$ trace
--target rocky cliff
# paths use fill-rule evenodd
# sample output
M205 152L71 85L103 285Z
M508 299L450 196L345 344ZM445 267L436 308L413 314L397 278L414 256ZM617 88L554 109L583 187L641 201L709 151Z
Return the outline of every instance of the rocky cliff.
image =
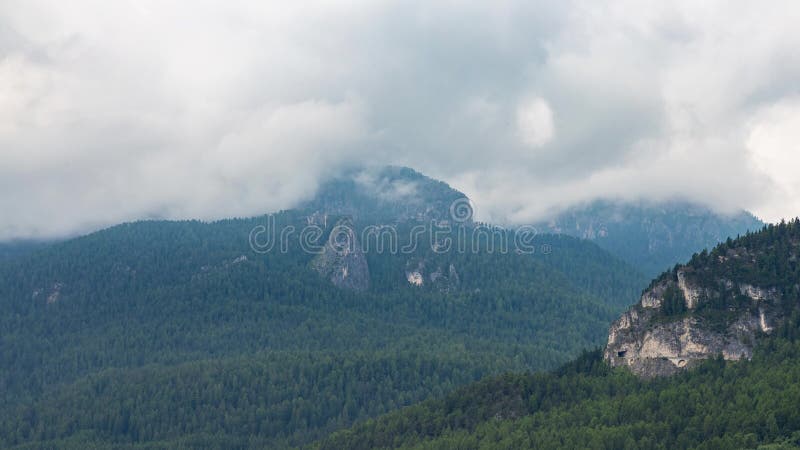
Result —
M376 238L376 234L363 233L366 227L401 226L411 224L454 223L466 225L472 224L472 209L466 196L443 182L432 179L406 167L385 166L354 169L329 180L320 187L314 199L300 206L299 210L307 214L306 225L319 227L327 232L333 229L322 253L314 258L311 267L339 287L357 290L367 290L370 285L370 271L364 249L370 250L369 237ZM433 286L443 292L455 290L460 282L456 268L450 265L436 267L422 259L410 258L407 263L405 273L399 270L395 273L398 279L404 275L409 284L417 286ZM386 233L397 232L397 239L411 237L411 229L393 228ZM373 249L382 245L372 240ZM359 235L364 239L363 243L358 241Z
M412 258L406 262L405 276L409 284L416 286L422 286L429 285L434 287L441 292L449 292L457 290L461 281L457 270L454 264L440 265L435 265L423 258Z
M360 291L368 289L370 284L369 270L366 258L359 242L352 223L351 219L341 219L333 228L321 253L314 258L311 263L312 268L325 277L329 278L332 283L338 287Z
M677 267L661 276L644 292L639 301L611 325L604 357L612 367L627 367L634 373L643 377L670 375L712 357L720 356L727 360L750 359L757 338L770 334L780 325L787 309L796 303L800 292L798 261L800 243L797 222L775 227L722 244L711 252L696 255L689 264Z

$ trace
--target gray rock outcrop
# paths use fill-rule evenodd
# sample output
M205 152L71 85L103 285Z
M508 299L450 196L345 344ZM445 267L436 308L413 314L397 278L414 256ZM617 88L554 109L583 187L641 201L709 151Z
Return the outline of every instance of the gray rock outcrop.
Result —
M437 265L431 270L431 263L423 259L411 259L406 264L405 277L409 284L416 286L431 286L441 292L449 292L457 290L461 281L456 268L453 264Z
M715 289L703 288L693 281L690 273L678 270L672 279L662 280L644 292L639 303L630 308L610 327L607 347L604 354L605 360L613 367L628 367L634 374L647 378L674 374L699 362L720 355L727 360L748 359L752 357L754 343L760 335L769 334L780 320L779 304L781 299L778 291L774 288L762 287L720 279ZM736 307L731 307L723 311L715 311L714 319L710 319L709 315L697 312L707 303L723 296L740 299ZM683 302L677 306L681 313L666 313L667 302Z
M367 260L358 240L352 222L348 219L343 219L334 226L321 253L312 260L311 267L321 275L327 278L337 287L359 291L367 290L370 285L370 278Z

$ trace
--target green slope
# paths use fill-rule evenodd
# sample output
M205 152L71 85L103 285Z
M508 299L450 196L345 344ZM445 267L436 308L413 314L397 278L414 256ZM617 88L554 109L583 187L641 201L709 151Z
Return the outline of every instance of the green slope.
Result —
M796 322L793 339L775 339L761 347L752 361L737 363L711 360L695 370L670 379L645 382L624 371L610 371L601 359L601 351L594 352L583 358L579 371L567 369L551 374L529 375L511 375L490 379L458 391L445 399L427 402L335 434L313 447L321 449L525 449L530 448L653 449L699 448L708 449L755 448L761 445L776 444L775 448L796 448L800 443L800 383L800 351Z
M299 445L356 422L432 397L440 397L457 387L500 372L552 368L603 340L608 322L634 300L644 283L636 272L592 244L566 237L540 236L534 244L550 246L550 253L525 254L488 252L439 254L423 247L413 254L368 254L373 287L363 293L337 289L310 268L311 255L300 251L297 240L290 240L288 252L253 253L249 246L249 232L264 218L229 220L215 223L154 221L127 224L51 246L0 266L0 446L103 447L119 445L209 446L223 448ZM458 267L461 281L457 288L445 292L433 286L410 286L403 275L410 257ZM292 211L276 214L276 225L302 227L306 216Z
M721 359L709 360L697 368L672 377L647 381L637 378L625 369L612 370L602 359L602 350L591 352L551 373L508 375L488 379L464 388L442 399L431 400L363 423L349 430L338 432L314 445L316 449L524 449L528 448L657 449L691 448L708 449L748 448L800 448L800 318L800 262L796 256L800 244L800 221L769 227L695 256L687 267L701 280L714 280L718 276L775 287L783 300L783 323L768 336L761 336L752 361L728 362ZM737 298L723 298L724 302L711 302L697 314L707 318L715 311L726 313L737 304Z

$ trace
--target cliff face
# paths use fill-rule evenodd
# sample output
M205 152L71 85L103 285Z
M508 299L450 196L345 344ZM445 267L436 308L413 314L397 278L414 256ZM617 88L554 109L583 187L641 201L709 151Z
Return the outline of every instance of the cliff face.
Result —
M348 219L343 219L334 227L322 252L311 261L311 267L321 275L328 278L336 287L361 291L368 289L370 284L369 270L366 258L358 240L352 222Z
M752 355L753 345L760 334L769 334L780 319L780 298L776 291L744 284L740 285L730 284L730 291L737 290L749 299L749 307L741 308L725 324L713 324L708 318L693 314L701 304L714 296L721 297L721 293L702 290L692 285L684 272L678 270L676 279L660 283L644 293L639 303L622 315L610 328L607 348L604 355L612 367L627 366L633 373L645 377L671 375L700 361L719 355L728 360L749 359ZM674 289L678 294L678 301L683 302L684 313L671 316L664 313L665 293Z
M800 245L798 225L792 224L763 232L725 243L708 253L695 256L690 263L667 272L651 284L639 301L611 325L604 357L612 367L627 367L634 373L643 377L670 375L706 359L720 355L727 360L750 359L757 338L772 333L782 322L788 308L796 303L800 297L798 257Z
M452 263L445 266L439 265L432 265L424 259L415 258L407 261L405 273L408 283L417 286L431 285L441 292L449 292L457 290L460 283L460 279L457 269Z

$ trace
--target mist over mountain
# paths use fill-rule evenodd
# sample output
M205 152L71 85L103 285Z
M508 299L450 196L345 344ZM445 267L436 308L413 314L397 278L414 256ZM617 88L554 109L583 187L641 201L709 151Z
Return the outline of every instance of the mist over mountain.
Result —
M464 194L452 188L444 182L432 179L408 167L386 166L350 170L321 185L313 199L298 206L300 210L337 216L347 216L361 223L372 224L390 224L413 220L423 222L443 220L451 220L451 207L458 206L458 200L468 200ZM473 211L469 210L467 219L472 220Z
M766 9L755 3L741 5L614 1L598 4L577 0L470 4L385 1L369 4L338 2L287 5L240 0L221 5L154 2L111 4L81 0L78 7L54 0L6 1L0 5L0 124L0 239L74 236L122 222L144 218L217 220L293 208L313 197L319 186L357 164L413 166L460 189L481 207L484 222L521 224L544 220L550 211L605 198L655 201L682 198L728 212L744 207L770 222L793 216L800 209L796 143L800 105L797 91L800 6L788 0Z
M564 234L592 241L627 263L646 276L652 277L703 250L712 248L721 242L760 229L764 224L750 213L742 210L727 214L719 213L706 206L686 201L670 201L658 202L597 200L591 203L570 208L547 221L530 224L540 234ZM452 220L454 206L468 208L469 221L481 215L480 204L475 210L466 195L440 181L434 180L410 168L390 166L354 169L321 186L314 199L300 206L301 210L314 214L344 215L364 223L397 223L409 220L427 221Z
M296 209L254 218L217 221L147 221L128 223L58 243L12 247L0 265L0 305L3 325L0 379L3 389L0 435L4 446L38 445L79 448L88 445L155 444L201 446L283 446L307 444L336 430L501 372L549 370L577 355L580 350L603 344L608 324L636 298L646 283L645 270L674 264L685 252L697 252L758 222L747 213L730 219L686 203L650 206L596 203L547 224L550 235L530 226L503 228L474 221L471 202L462 192L409 168L391 166L355 169L323 185L314 198ZM182 414L166 413L165 405L181 408Z
M305 443L353 423L445 392L493 373L553 368L585 348L602 343L608 322L633 301L646 280L631 267L589 242L566 236L526 236L526 246L501 252L503 243L516 242L515 232L452 219L450 200L463 201L464 195L409 169L387 168L366 184L361 177L336 183L305 210L290 210L263 217L206 223L197 221L148 221L129 223L51 245L0 263L0 383L1 387L0 442L4 447L47 446L70 448L140 445L282 448ZM399 250L379 249L362 238L364 229L392 223ZM258 246L253 230L274 232L273 247ZM342 228L346 229L353 246L339 246ZM313 240L299 230L321 231ZM298 230L278 240L285 230ZM453 243L448 252L440 245Z
M649 202L596 201L584 206L573 207L550 220L536 225L543 232L562 233L592 241L624 260L648 276L653 277L677 263L689 259L693 254L705 249L710 249L730 237L734 238L750 231L760 230L764 223L745 210L727 214L718 213L707 207L684 201L673 201L657 203Z
M412 0L190 1L2 0L0 4L0 448L13 450L286 449L333 450L726 449L789 450L800 446L800 219L800 108L800 1L757 2L625 0L503 0L487 2Z

